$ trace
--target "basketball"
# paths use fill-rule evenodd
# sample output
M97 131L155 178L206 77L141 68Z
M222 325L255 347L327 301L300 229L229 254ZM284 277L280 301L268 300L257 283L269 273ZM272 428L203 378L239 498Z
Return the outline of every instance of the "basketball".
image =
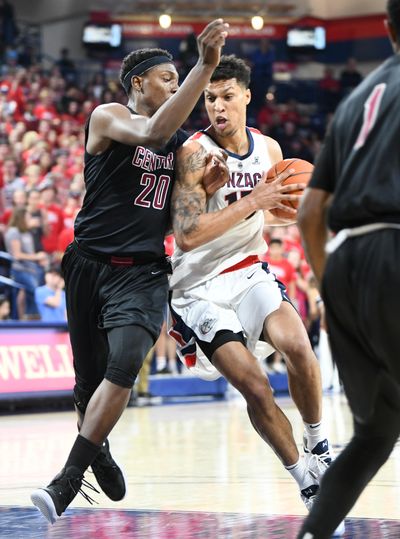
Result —
M277 174L279 174L289 169L296 171L284 180L283 184L286 185L297 183L303 183L307 184L310 180L314 167L311 163L305 160L294 158L289 158L281 161L272 166L268 171L266 181L268 182L273 180ZM287 212L282 209L276 208L269 210L271 214L280 219L287 220L291 220L295 219L295 215ZM298 201L283 201L283 204L296 210L298 206ZM302 189L297 191L294 191L290 194L302 194Z

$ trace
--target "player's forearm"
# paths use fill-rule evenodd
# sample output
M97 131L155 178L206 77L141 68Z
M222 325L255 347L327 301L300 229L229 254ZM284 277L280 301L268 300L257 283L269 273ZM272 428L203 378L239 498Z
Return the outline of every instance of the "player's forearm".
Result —
M301 232L305 253L308 261L317 280L320 286L326 262L326 256L325 247L328 235L326 224L325 212L322 209L321 211L299 215L298 224Z
M219 237L235 225L251 215L258 209L254 200L250 197L244 197L238 201L219 211L210 213L203 213L200 206L197 211L193 211L196 202L191 206L180 207L175 207L173 221L175 239L178 246L184 251L190 251Z
M204 65L197 63L189 73L179 90L170 98L160 108L152 117L149 122L150 136L151 140L157 139L161 145L165 144L177 130L186 120L195 106L209 80L214 68L208 65Z
M326 262L326 257L325 246L328 238L327 211L332 199L332 195L324 190L315 188L308 188L303 196L298 212L298 225L302 236L305 253L316 278L320 286Z

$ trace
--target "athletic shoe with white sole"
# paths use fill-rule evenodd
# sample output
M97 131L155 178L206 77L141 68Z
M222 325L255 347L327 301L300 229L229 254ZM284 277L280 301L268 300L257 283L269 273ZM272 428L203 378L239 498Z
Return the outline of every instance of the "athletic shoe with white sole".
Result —
M46 519L52 524L60 517L78 493L79 493L91 504L95 503L91 497L81 489L82 485L98 493L99 493L91 484L84 480L83 475L79 469L74 466L70 466L67 468L64 467L61 471L51 482L47 487L35 490L31 495L31 501L41 512Z

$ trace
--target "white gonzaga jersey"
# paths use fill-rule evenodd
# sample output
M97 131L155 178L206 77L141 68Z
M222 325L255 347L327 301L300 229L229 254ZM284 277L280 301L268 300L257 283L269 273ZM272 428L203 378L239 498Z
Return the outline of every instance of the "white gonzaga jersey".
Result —
M219 237L189 252L184 252L177 247L172 258L173 272L170 281L170 287L175 290L192 288L212 278L251 255L260 255L266 252L267 246L263 236L264 216L262 211L258 211L237 224ZM260 180L265 172L269 170L272 165L264 135L256 129L246 128L249 141L249 150L247 154L242 156L229 152L227 162L230 173L230 179L228 183L217 191L208 201L206 212L210 213L223 209L240 198L247 195ZM217 143L205 133L199 131L188 140L196 140L207 150L221 149Z

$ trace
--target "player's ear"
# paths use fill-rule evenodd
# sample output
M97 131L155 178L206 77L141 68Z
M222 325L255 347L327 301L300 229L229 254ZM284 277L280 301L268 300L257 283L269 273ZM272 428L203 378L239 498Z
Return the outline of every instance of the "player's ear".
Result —
M246 91L246 105L248 105L251 101L251 92L249 88L247 88Z
M131 80L131 84L133 87L135 91L140 92L142 91L142 77L138 76L134 76Z
M397 37L396 32L393 25L389 19L384 19L384 24L390 40L395 51L399 50L398 35Z

